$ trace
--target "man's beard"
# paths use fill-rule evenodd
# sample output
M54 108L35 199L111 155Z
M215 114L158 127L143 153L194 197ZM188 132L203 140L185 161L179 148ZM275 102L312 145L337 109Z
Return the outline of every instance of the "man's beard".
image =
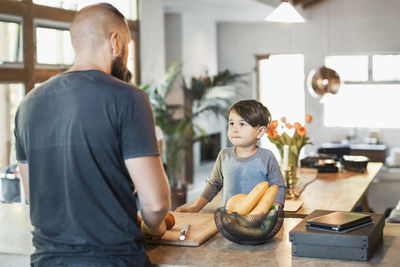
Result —
M116 58L112 60L111 71L111 75L121 80L128 82L130 81L132 76L130 72L122 62L122 58L121 56L117 56Z

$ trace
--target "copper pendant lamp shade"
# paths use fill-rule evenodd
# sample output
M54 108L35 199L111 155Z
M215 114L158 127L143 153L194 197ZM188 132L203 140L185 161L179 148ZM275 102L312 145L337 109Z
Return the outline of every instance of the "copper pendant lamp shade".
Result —
M337 72L324 66L310 73L309 82L309 90L311 94L315 97L319 98L328 93L332 94L336 94L340 87L340 78Z

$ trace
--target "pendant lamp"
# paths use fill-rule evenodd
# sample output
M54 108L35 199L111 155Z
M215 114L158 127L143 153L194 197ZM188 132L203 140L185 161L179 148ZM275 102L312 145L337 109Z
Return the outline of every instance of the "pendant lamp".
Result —
M339 76L337 72L332 69L322 66L316 70L312 70L309 74L307 81L307 85L309 92L314 98L319 99L323 97L328 94L334 94L338 93L341 84Z
M283 0L281 4L266 17L265 20L269 22L275 22L294 23L301 23L305 22L305 20L287 0Z

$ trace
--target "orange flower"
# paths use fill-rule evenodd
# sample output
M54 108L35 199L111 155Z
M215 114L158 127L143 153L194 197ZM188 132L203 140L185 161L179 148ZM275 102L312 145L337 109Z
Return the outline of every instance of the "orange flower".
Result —
M286 123L286 128L291 129L293 127L290 123Z
M307 124L311 123L313 118L312 119L312 115L308 114L305 116L305 121Z
M299 135L299 136L304 137L306 134L306 128L300 125L296 130Z
M269 129L268 132L268 136L273 139L275 139L279 137L279 136L278 132L274 129Z
M283 123L286 123L286 118L287 117L283 116L282 115L281 120Z
M299 124L301 123L296 122L293 124L293 126L296 130L303 125Z
M269 125L272 129L276 129L278 126L278 121L276 120L272 120Z

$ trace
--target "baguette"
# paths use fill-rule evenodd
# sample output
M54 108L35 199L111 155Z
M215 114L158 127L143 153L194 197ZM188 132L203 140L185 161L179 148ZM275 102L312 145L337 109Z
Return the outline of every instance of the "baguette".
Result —
M240 215L246 215L255 207L262 197L267 189L269 184L266 180L256 185L247 196L243 199L242 203L239 203L233 210L233 212L237 212Z
M268 213L275 198L277 193L278 186L275 184L269 187L264 194L261 199L258 203L251 211L248 215L264 214Z
M237 194L233 196L227 201L226 208L228 213L232 213L232 212L236 207L238 205L242 202L247 195L245 194Z

